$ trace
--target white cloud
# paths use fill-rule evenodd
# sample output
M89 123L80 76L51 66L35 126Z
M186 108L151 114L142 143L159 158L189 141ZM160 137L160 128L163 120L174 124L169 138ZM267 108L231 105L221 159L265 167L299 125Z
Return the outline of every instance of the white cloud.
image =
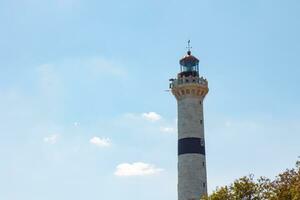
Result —
M110 147L111 145L111 140L108 138L104 138L94 137L90 139L90 143L100 147Z
M59 136L56 134L51 135L46 137L44 137L43 141L44 139L44 142L51 144L55 144L57 141Z
M160 131L166 133L175 133L176 132L176 128L170 127L160 127Z
M136 162L131 164L127 163L123 163L118 165L114 174L117 176L144 176L157 174L163 171L163 169L157 168L154 165L141 162Z
M160 120L162 117L158 114L154 112L150 112L146 113L142 113L142 117L147 120L150 121L154 121L152 122Z

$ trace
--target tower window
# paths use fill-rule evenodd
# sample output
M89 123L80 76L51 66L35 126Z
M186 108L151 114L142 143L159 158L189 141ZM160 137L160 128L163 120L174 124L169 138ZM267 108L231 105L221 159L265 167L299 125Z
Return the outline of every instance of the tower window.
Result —
M203 181L203 186L205 189L206 185Z
M199 105L202 105L202 101L198 102L201 104Z
M201 141L201 146L204 147L205 143L203 138L201 138L200 143Z
M202 162L203 166L205 166L205 162Z
M200 123L201 124L203 124L203 120L201 118Z

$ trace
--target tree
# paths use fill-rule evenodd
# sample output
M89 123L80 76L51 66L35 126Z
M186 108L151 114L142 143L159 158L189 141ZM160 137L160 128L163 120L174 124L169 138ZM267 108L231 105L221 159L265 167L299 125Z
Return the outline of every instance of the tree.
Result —
M292 169L288 169L282 173L280 173L273 181L265 177L261 177L255 181L254 175L245 176L236 180L228 186L219 187L210 195L201 199L204 200L300 200L300 161L296 161L296 167Z

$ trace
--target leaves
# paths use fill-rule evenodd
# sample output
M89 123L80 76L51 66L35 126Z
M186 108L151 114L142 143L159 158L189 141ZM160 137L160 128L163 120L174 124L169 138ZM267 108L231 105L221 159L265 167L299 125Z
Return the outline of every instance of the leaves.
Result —
M300 200L300 161L296 161L296 168L292 169L288 169L282 173L277 176L273 181L265 177L261 177L255 181L254 175L245 176L234 181L231 185L218 188L209 196L201 198L203 200Z

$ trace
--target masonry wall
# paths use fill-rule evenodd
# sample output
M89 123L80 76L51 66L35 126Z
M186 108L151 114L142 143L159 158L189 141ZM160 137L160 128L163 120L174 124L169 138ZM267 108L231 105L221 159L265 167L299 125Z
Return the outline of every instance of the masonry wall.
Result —
M178 200L199 200L202 195L207 194L207 179L206 170L205 149L204 130L203 107L203 97L197 96L189 96L178 99L178 167Z

